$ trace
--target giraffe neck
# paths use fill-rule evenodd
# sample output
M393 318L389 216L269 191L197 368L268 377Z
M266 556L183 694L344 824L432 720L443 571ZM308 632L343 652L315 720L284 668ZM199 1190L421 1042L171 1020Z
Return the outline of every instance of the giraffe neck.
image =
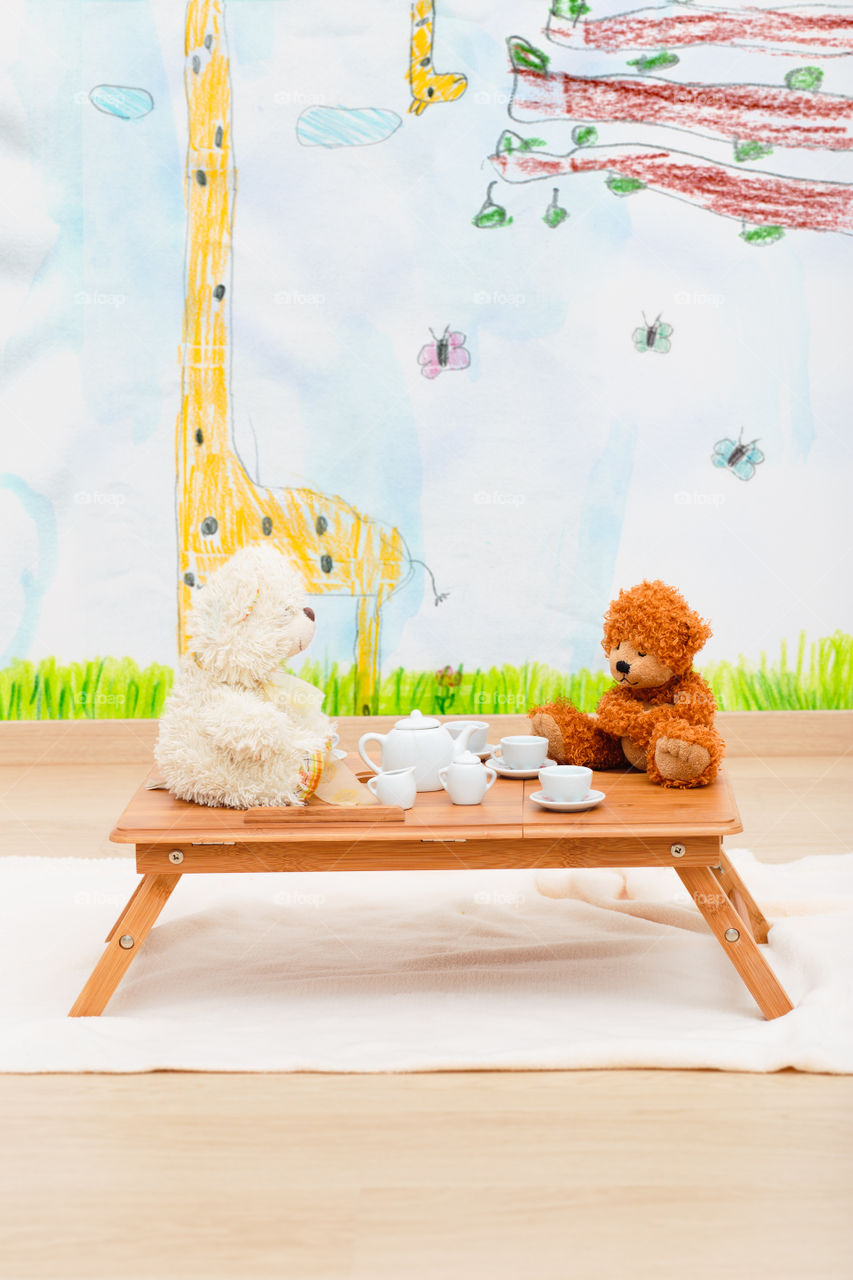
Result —
M182 405L178 447L179 477L184 475L201 450L225 455L230 451L230 374L231 248L236 177L231 146L230 87L228 51L224 20L224 0L189 0L186 13L184 77L188 110L188 143L185 182L187 213L185 295L181 351Z

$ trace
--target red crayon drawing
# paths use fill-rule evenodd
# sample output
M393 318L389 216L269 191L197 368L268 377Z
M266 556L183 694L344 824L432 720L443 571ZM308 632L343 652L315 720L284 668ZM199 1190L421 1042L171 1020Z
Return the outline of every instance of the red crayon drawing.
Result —
M749 140L786 146L838 150L853 150L853 98L805 91L799 92L770 85L678 83L646 76L639 78L612 76L589 78L562 73L550 74L515 66L516 81L509 113L516 120L566 119L601 122L643 122L705 133L715 138Z
M598 171L685 201L719 215L750 222L754 225L853 233L853 185L788 177L720 164L688 153L642 144L626 144L580 147L564 155L517 149L513 135L508 150L503 134L491 162L500 175L512 183Z
M575 22L569 17L550 16L546 32L551 41L571 47L613 52L625 49L658 49L703 44L712 44L818 57L839 56L853 53L853 13L850 8L810 5L776 9L745 8L735 9L703 7L676 3L668 5L637 9L607 18Z

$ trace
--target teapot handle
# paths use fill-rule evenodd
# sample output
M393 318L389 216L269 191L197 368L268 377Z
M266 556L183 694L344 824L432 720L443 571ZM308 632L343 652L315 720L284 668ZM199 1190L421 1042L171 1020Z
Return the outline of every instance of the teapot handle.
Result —
M358 746L358 750L361 757L368 766L377 774L382 773L382 766L377 764L370 758L365 749L367 743L371 741L380 742L380 746L384 741L386 736L375 732L368 732L359 739Z

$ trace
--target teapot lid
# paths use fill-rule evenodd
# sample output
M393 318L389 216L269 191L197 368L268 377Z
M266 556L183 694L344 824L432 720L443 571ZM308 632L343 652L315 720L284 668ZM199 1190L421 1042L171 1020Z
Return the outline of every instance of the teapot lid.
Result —
M419 709L413 709L408 716L396 722L394 728L404 730L418 730L429 729L440 727L440 721L436 718L425 716Z

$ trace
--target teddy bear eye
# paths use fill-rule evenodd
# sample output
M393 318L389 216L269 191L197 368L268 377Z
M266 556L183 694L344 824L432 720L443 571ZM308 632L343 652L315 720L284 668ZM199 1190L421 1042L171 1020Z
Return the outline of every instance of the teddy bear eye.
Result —
M637 657L642 658L646 656L646 653L638 651L637 652Z

